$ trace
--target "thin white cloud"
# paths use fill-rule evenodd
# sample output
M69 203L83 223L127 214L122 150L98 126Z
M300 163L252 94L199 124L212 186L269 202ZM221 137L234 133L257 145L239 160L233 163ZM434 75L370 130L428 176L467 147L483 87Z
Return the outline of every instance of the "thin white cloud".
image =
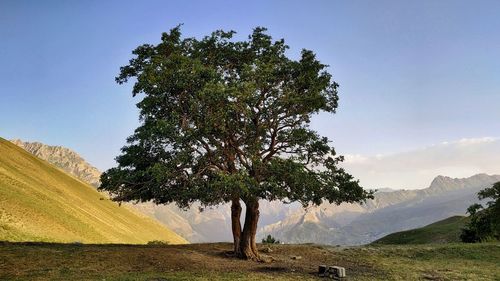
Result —
M446 142L416 150L389 155L366 156L362 155L346 155L346 160L343 165L351 173L367 188L378 188L411 189L428 187L433 178L438 175L444 175L452 177L468 177L477 173L500 174L500 138L486 137L480 138L461 139L456 141Z
M472 145L485 143L489 143L494 142L499 140L498 138L488 137L485 137L481 138L464 138L456 142L457 144L462 145Z

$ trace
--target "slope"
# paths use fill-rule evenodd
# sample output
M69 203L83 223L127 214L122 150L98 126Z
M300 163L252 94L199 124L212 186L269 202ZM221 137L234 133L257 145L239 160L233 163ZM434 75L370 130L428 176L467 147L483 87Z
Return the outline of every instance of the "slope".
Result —
M460 234L462 229L468 221L468 217L460 216L453 216L420 228L399 232L393 233L373 242L373 244L418 244L441 243L451 243L460 242Z
M107 199L105 195L99 193L91 186L66 174L59 169L5 140L0 137L0 240L19 241L81 242L86 243L145 243L152 240L162 240L171 243L187 243L184 239L162 226L158 223L127 208L121 207Z

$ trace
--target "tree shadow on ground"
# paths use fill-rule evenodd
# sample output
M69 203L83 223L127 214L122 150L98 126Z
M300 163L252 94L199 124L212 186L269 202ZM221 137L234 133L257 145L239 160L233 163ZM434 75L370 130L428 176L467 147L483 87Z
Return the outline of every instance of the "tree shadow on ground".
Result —
M289 268L281 266L265 266L263 267L258 267L254 269L255 272L266 273L272 273L289 272L293 272L291 268Z

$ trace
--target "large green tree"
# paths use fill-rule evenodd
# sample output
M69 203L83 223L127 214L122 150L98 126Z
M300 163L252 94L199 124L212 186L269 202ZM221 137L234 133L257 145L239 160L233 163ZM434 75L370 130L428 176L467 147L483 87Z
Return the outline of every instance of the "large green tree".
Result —
M216 31L202 39L182 38L179 26L163 34L158 45L141 45L133 51L134 56L115 80L121 84L134 79L133 94L141 99L137 104L140 111L141 124L127 140L127 144L117 158L118 166L107 171L101 177L101 189L110 192L117 201L153 201L158 204L175 202L181 207L189 207L195 200L206 206L231 202L232 227L235 255L249 259L259 259L255 238L259 214L259 199L289 201L297 201L305 205L320 204L325 200L329 202L360 202L372 196L372 192L364 190L353 177L337 165L344 159L338 156L326 137L321 136L309 127L311 116L322 111L334 113L338 105L337 84L326 70L326 66L318 61L312 51L303 50L299 60L289 59L285 54L288 47L283 40L273 41L264 28L255 28L246 41L233 40L234 32ZM246 206L244 225L240 226L241 202Z

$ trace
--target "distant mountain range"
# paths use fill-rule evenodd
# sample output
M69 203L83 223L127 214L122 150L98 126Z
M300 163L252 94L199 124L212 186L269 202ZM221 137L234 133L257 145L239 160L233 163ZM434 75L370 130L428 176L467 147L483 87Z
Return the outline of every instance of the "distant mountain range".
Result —
M416 190L393 190L385 189L376 193L374 200L369 200L364 204L344 204L338 205L328 204L304 209L298 204L284 204L280 202L261 202L261 210L258 237L269 234L286 243L303 243L310 242L328 244L352 245L369 243L391 233L420 227L455 215L465 215L466 209L473 203L477 202L477 192L482 189L500 181L500 175L479 174L468 178L461 179L439 176L434 179L428 188ZM226 204L200 212L197 205L186 211L178 209L175 205L157 206L151 203L142 203L133 206L143 213L159 221L191 242L231 241L230 220L230 207ZM37 143L37 145L15 141L19 145L33 153L37 151L39 156L85 181L97 183L99 173L84 172L97 170L71 150L59 147L52 147ZM51 156L51 151L56 151L57 157ZM81 167L76 169L67 167Z
M305 242L312 242L330 244L366 244L394 232L416 228L456 215L464 215L468 206L478 201L477 192L482 189L490 186L494 183L500 181L500 175L493 175L479 174L469 178L461 179L455 179L443 176L436 177L428 188L419 190L402 190L390 192L380 192L375 194L375 199L367 201L365 205L342 204L338 206L327 204L305 210L298 210L294 215L276 223L265 226L261 229L261 233L268 233L286 242L300 243Z
M154 240L158 240L174 244L182 244L188 242L156 221L145 216L137 211L108 200L104 194L97 192L95 188L63 171L55 166L29 153L8 141L0 138L0 241L32 241L55 242L108 243L124 243L143 244ZM38 144L24 146L35 149L42 156L46 156L50 159L57 159L61 164L81 159L71 152L66 160L64 154L70 150L59 149L60 154L55 156L48 153L58 151ZM77 166L70 162L69 167Z

